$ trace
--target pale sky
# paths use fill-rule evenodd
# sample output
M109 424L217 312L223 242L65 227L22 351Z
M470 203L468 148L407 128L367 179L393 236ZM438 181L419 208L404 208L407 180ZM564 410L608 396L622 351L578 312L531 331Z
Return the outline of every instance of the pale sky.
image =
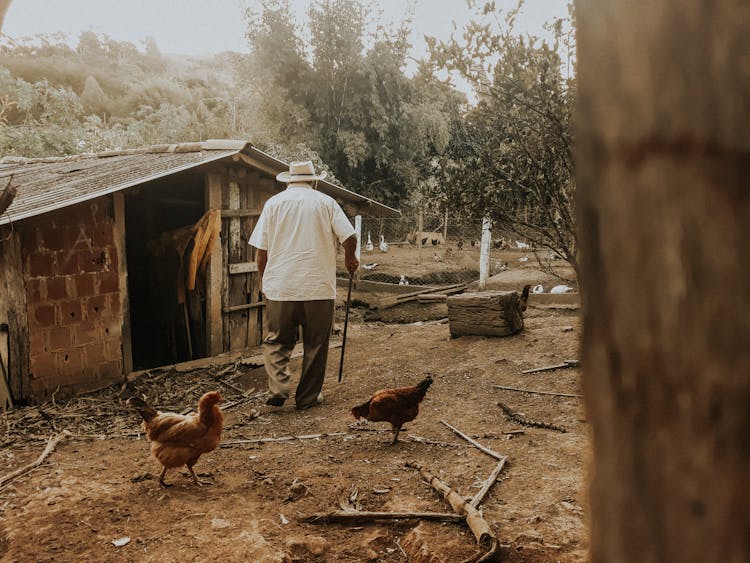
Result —
M64 32L75 40L81 31L88 30L106 34L116 40L133 42L142 49L141 41L148 36L153 36L162 52L180 54L203 54L227 51L248 52L245 36L244 7L257 0L12 0L2 32L11 38L18 39L40 33ZM415 0L415 10L412 29L413 56L420 58L425 52L424 35L430 35L445 40L449 38L455 21L460 27L470 19L465 0ZM542 24L556 16L567 15L566 0L526 0L524 12L518 21L518 30L543 36ZM409 2L405 0L373 0L374 7L383 11L385 21L401 19ZM310 0L293 0L298 20L302 23ZM497 8L507 10L515 6L517 0L497 0Z

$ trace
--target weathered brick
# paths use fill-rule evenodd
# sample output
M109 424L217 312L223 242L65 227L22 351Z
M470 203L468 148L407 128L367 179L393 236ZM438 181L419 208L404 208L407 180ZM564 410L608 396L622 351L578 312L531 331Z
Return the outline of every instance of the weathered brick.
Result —
M71 275L78 274L80 270L78 262L77 254L69 250L65 250L56 253L57 273L59 275Z
M55 277L46 278L47 299L54 300L66 299L68 296L66 282L66 278L62 276L55 276Z
M122 360L122 349L121 340L118 338L111 338L106 340L105 341L105 354L108 360Z
M119 291L119 273L116 271L111 271L107 272L101 272L99 275L99 294L111 293L115 293Z
M114 244L114 234L113 223L107 221L100 222L95 225L92 230L92 241L94 246L99 247L112 247Z
M39 238L37 229L31 225L25 225L21 224L18 228L20 235L23 252L30 254L36 252L39 248Z
M55 377L58 373L57 366L56 357L54 353L44 353L42 354L32 355L30 358L30 373L33 374L33 378L39 380L44 380Z
M96 386L97 380L96 370L92 367L84 367L81 369L73 373L69 374L69 382L79 392Z
M35 307L32 319L34 325L44 327L53 326L55 323L55 306L50 304L41 304L36 306Z
M48 331L49 350L53 351L57 351L69 348L73 345L72 334L71 328L66 326L67 327L54 327Z
M95 288L96 274L90 273L83 273L85 274L80 274L72 278L75 282L76 296L80 298L92 296L95 292Z
M41 328L37 328L29 331L29 355L41 354L48 351L47 338L47 331Z
M84 347L85 359L85 363L88 367L95 368L109 360L106 354L104 342L97 342Z
M40 246L49 251L59 251L65 249L67 241L67 231L66 227L58 228L50 224L39 229Z
M86 216L87 218L91 218L94 222L99 223L101 222L112 221L114 216L113 199L113 195L107 195L89 202L88 214Z
M104 266L108 263L106 251L96 248L91 249L80 249L77 251L80 270L84 272L106 272L106 267Z
M107 296L103 295L96 295L98 296L91 297L86 300L86 318L91 321L109 316L109 310Z
M114 338L121 339L122 330L121 329L121 319L114 319L113 321L107 324L102 326L101 330L102 334L102 339Z
M93 320L85 320L74 327L74 345L84 345L93 343L101 340L98 321Z
M38 252L34 252L29 257L29 275L32 277L49 277L55 274L55 266L54 255L50 254L43 254Z
M27 278L26 283L26 292L29 305L34 305L46 300L46 286L44 278Z
M59 303L59 323L61 326L66 325L77 324L84 320L81 300L75 299L73 300L64 301Z
M115 293L108 296L109 300L109 308L111 313L111 317L115 319L121 319L121 302L119 293Z
M122 365L120 361L111 361L99 365L96 370L101 382L106 383L114 381L119 381L122 377Z
M70 376L84 369L83 351L82 347L74 347L64 351L56 352L58 368L61 375Z

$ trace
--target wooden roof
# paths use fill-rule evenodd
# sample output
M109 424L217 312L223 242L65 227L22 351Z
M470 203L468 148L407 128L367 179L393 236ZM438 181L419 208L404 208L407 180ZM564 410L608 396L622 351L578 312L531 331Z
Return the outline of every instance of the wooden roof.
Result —
M288 169L288 164L276 159L254 147L249 142L234 140L210 140L205 142L158 145L145 148L82 154L74 156L37 158L7 157L0 160L0 185L4 185L8 177L13 176L12 181L18 192L12 204L0 219L0 225L38 215L142 184L149 181L230 157L239 158L248 165L258 167L272 175ZM329 182L320 182L319 189L343 203L349 203L368 215L381 216L398 215L398 211Z

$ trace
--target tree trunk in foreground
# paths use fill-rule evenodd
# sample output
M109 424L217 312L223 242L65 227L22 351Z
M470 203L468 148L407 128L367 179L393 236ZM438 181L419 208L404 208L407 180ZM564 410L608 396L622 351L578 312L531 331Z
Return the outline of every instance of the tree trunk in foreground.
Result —
M578 204L584 316L583 367L587 410L593 429L594 460L591 475L592 561L636 562L750 561L750 158L750 5L744 0L659 1L577 0L579 84L577 146Z

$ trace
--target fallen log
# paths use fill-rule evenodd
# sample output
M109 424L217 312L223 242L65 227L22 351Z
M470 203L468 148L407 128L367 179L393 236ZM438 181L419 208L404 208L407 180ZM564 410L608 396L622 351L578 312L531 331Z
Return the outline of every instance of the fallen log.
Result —
M421 296L441 292L447 294L460 292L466 289L467 285L466 283L453 284L454 285L431 288L422 290L415 292L399 295L393 298L383 300L375 309L382 310L387 309L405 303L416 300Z
M488 550L476 563L497 561L499 556L499 543L491 529L478 510L470 505L465 499L425 468L414 462L408 462L405 466L418 470L428 483L446 499L456 513L465 515L467 524L480 545Z
M553 430L562 433L566 433L566 429L560 426L555 425L551 423L529 419L521 415L500 401L496 404L501 408L508 418L524 426L535 427Z
M49 438L49 439L45 448L39 457L34 461L4 476L0 477L0 489L19 476L27 473L42 464L47 457L52 453L59 442L72 434L69 431L65 430L57 435Z
M439 521L462 521L466 518L461 515L453 513L417 512L380 512L345 510L340 510L327 513L321 513L313 514L299 519L304 522L317 523L324 523L335 522L346 523L367 522L379 520L415 519Z
M505 390L534 394L553 396L563 397L578 398L583 398L583 395L577 394L572 394L553 392L536 390L524 389L520 388L497 385L493 385L494 388Z

